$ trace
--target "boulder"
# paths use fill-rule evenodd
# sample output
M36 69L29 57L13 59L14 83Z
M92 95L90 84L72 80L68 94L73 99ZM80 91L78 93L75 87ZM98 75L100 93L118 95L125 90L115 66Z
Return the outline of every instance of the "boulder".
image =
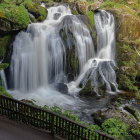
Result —
M55 89L60 92L66 94L68 93L68 88L66 84L62 83L56 83L55 85Z
M138 122L135 118L135 116L134 116L128 112L124 111L123 109L115 108L111 108L107 109L104 109L96 112L92 114L94 122L99 125L100 125L106 120L110 118L116 118L121 120L126 123L132 128L137 128L139 127L139 123Z
M18 31L24 29L28 26L29 22L29 15L27 11L24 6L18 6L11 4L3 4L3 2L0 6L0 34L6 34L6 33Z

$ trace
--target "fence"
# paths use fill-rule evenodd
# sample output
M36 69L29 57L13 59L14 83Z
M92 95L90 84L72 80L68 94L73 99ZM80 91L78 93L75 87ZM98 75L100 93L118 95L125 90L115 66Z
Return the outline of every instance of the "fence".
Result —
M99 131L94 131L94 132L88 129L87 127L77 123L56 113L37 107L33 106L17 100L1 95L0 96L0 113L1 115L5 115L11 119L15 120L20 121L27 124L32 125L39 128L44 129L50 132L51 132L52 135L56 135L62 138L69 140L118 140L110 136Z

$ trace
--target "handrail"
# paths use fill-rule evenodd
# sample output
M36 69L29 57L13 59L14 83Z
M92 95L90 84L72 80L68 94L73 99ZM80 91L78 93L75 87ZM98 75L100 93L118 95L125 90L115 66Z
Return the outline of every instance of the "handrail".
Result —
M52 112L48 110L43 109L39 107L31 105L15 99L7 97L3 95L0 95L0 113L1 115L5 115L9 117L11 119L17 120L27 124L29 124L39 128L44 129L50 132L51 132L52 135L58 135L58 136L68 140L117 140L117 139L102 132L98 131L93 131L89 130L86 126L78 123L63 116L56 113Z

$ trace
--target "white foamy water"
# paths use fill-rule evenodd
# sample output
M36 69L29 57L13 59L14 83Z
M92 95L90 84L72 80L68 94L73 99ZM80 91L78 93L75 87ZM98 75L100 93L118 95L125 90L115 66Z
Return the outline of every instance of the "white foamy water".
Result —
M14 97L18 99L22 99L35 100L38 105L60 106L60 107L73 110L80 110L79 107L84 104L76 95L86 84L90 80L94 91L99 95L100 94L98 90L100 87L104 86L106 91L109 92L116 91L117 87L115 70L115 24L113 15L105 11L100 11L95 14L95 25L97 32L97 51L95 51L92 38L88 29L84 23L77 17L71 14L71 12L69 8L65 6L58 6L56 7L52 7L48 9L48 16L46 20L42 23L33 23L29 25L27 31L23 31L18 34L13 44L13 52L11 60L10 71L10 87L9 91ZM69 69L66 73L67 66L70 64L67 60L67 53L72 50L74 54L78 60L78 69L76 74L74 75L75 81L68 82L67 78L69 73ZM69 94L66 93L64 94L60 92L56 89L54 85L58 83L65 83L68 87ZM82 88L79 86L82 85Z
M92 39L89 31L85 24L75 16L71 14L70 8L63 6L58 6L56 7L52 7L48 9L48 16L46 20L42 23L33 23L29 25L26 32L23 31L18 34L13 44L13 51L10 68L10 75L11 85L10 91L13 96L18 99L32 99L37 101L37 104L43 105L47 104L48 105L55 105L62 106L71 105L74 107L78 102L80 103L81 101L68 95L65 95L55 90L52 85L56 83L66 83L67 81L66 76L65 69L67 65L66 60L66 53L67 49L71 49L71 47L68 34L69 32L73 33L73 44L75 47L75 52L74 52L78 59L79 63L79 73L88 60L94 56L94 49ZM67 45L60 35L60 30L65 31L67 38Z
M0 70L0 77L1 83L2 85L0 86L2 86L6 89L7 89L7 85L6 78L4 70ZM2 62L3 61L0 61L0 65Z
M114 93L118 90L118 86L116 82L116 76L115 71L116 67L115 60L115 23L113 15L103 10L99 11L100 12L95 13L95 25L97 33L97 51L95 57L89 59L82 69L81 72L75 81L72 81L72 82L68 84L69 90L69 91L71 94L76 93L76 94L81 90L79 87L80 84L84 85L82 86L84 87L88 81L89 79L91 82L91 84L94 91L98 95L100 94L98 90L100 88L104 86L105 86L105 88L106 92L113 93Z

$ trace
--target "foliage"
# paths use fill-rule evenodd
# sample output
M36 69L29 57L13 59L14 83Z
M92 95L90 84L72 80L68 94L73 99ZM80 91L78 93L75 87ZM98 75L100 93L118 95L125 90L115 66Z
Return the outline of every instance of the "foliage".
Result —
M6 69L9 65L8 63L1 63L0 66L0 70Z
M90 129L91 133L91 134L89 139L92 140L96 139L96 134L98 134L94 131L99 130L101 131L101 128L97 125L89 125L87 131L86 130L87 134Z
M28 11L34 15L37 19L39 21L41 21L45 19L47 15L47 13L46 9L38 4L34 3L30 0L26 2L25 0L25 6L28 10Z
M116 3L109 0L108 0L102 4L100 8L118 8L122 7L122 4L120 3Z
M19 25L23 28L27 27L27 26L29 23L29 15L27 11L24 6L17 6L13 4L9 4L3 3L0 5L0 18L5 18Z
M50 107L46 105L42 108L45 109L46 109L59 114L60 115L62 115L70 119L82 124L86 124L86 123L81 121L79 117L74 114L70 111L68 110L64 110L64 111L60 108L57 106Z
M102 127L103 131L113 136L122 140L129 139L130 137L128 133L129 129L129 125L128 125L120 120L119 119L111 118L109 119L108 119L103 123L101 127Z
M4 95L8 97L13 98L12 95L7 92L4 87L0 86L0 95Z
M131 129L132 136L133 135L140 135L140 126L139 128Z
M3 58L4 57L8 46L10 45L12 38L10 35L7 35L3 37L0 37L0 58Z
M137 69L137 65L138 57L134 49L131 48L131 46L124 44L119 44L119 47L117 51L118 59L118 63L117 61L119 69L117 73L118 81L120 90L121 89L128 90L133 92L137 92L138 90L136 86L133 84L135 84L135 80L139 70Z
M90 21L90 23L93 27L94 25L94 13L91 11L87 11L86 14L88 17Z

